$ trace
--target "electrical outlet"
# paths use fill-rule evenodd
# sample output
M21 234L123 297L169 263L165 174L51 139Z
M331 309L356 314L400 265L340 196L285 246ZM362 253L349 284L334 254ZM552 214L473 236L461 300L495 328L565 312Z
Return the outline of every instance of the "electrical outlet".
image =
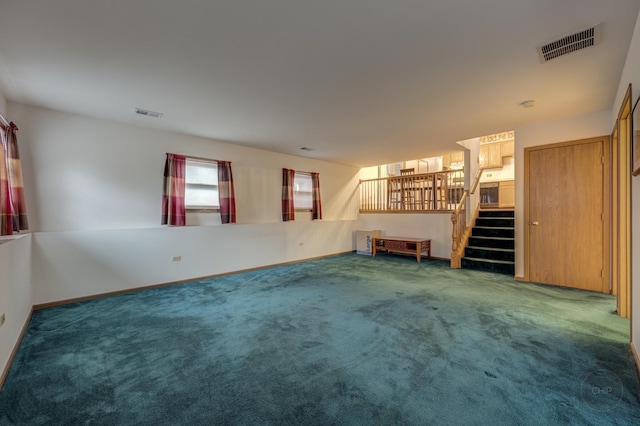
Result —
M3 312L0 316L0 326L1 326L5 323L6 317L6 316Z
M181 256L173 256L172 259L173 262L181 261Z

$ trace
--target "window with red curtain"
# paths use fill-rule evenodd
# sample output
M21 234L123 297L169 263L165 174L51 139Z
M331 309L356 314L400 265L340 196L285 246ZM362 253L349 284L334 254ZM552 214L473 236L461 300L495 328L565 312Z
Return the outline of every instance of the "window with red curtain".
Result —
M235 196L232 171L231 166L231 162L225 161L217 161L218 171L218 191L221 221L223 224L232 223L236 223L236 217Z
M162 203L162 215L161 224L176 226L186 226L185 203L185 169L186 157L178 154L167 153L165 162Z
M295 219L294 190L295 170L283 168L282 171L282 221L291 221Z
M11 235L15 232L28 229L28 224L21 165L17 142L17 135L18 129L14 122L10 122L9 124L0 126L0 235Z
M294 170L283 168L282 205L282 209L283 221L295 220L295 210L307 211L311 211L312 215L312 220L322 219L322 211L320 193L319 173L299 172Z
M312 188L312 220L322 219L322 211L320 191L319 173L311 172Z

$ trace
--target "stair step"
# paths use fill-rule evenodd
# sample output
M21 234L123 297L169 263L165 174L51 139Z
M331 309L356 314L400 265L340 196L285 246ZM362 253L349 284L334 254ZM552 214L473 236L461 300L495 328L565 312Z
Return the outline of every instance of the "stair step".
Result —
M487 271L513 275L515 274L515 262L510 261L496 260L485 259L466 257L462 257L462 267L467 269L471 269Z
M513 210L480 210L479 213L479 217L509 217L513 218L515 214Z
M515 215L513 209L481 209L468 241L468 245L465 249L465 254L461 261L462 268L480 270L515 275Z
M472 236L489 236L494 237L513 238L515 234L513 227L492 227L474 226L472 229Z
M515 249L495 248L472 246L467 246L465 249L465 257L471 258L490 259L506 261L514 262L515 258Z
M469 245L476 247L502 248L507 249L515 249L515 242L514 238L506 237L508 238L500 237L478 236L471 236L469 239Z
M513 228L515 223L514 218L502 217L478 217L475 222L475 226L482 227L498 227Z

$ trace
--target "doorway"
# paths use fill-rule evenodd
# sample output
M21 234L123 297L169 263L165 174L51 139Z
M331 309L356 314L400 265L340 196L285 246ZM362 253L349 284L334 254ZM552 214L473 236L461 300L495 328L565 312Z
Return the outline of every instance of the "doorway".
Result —
M610 293L609 278L609 223L610 210L606 192L610 176L609 168L610 146L608 136L529 148L525 149L525 275L526 281Z

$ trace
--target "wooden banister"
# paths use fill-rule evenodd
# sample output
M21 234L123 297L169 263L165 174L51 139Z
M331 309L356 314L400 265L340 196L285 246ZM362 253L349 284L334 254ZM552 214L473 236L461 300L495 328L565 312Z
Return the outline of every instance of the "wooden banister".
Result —
M475 193L479 183L484 168L479 168L471 186L471 190L465 190L458 204L453 212L451 217L452 223L452 243L451 260L450 262L451 268L460 268L462 255L468 236L468 231L472 228L467 227L466 220L466 212L465 208L466 202L470 195Z

